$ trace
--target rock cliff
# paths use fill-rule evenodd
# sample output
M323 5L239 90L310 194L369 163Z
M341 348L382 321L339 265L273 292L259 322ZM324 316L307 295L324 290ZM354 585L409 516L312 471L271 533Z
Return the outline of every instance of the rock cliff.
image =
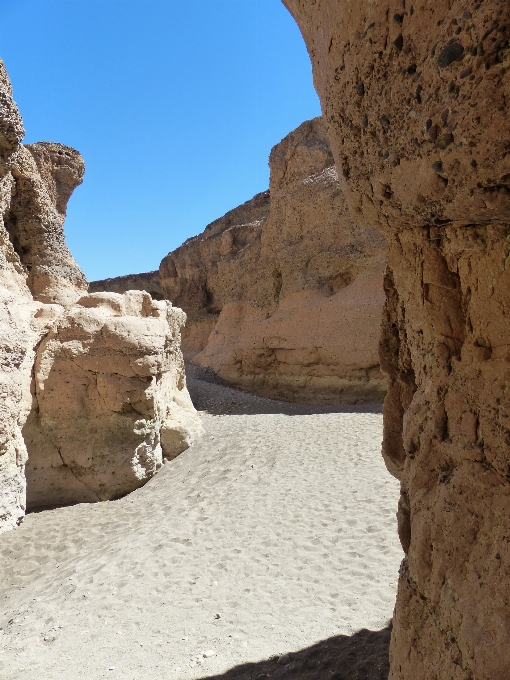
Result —
M183 335L184 357L201 366L210 368L233 385L272 398L328 403L382 400L387 386L378 366L377 346L383 302L382 280L386 257L386 244L378 229L357 227L349 216L330 150L323 121L319 118L304 123L273 148L270 157L270 189L228 213L164 258L160 267L160 280L166 297L186 311L189 320Z
M400 538L407 555L401 568L391 647L391 680L505 680L510 666L510 630L508 623L510 592L510 464L509 333L510 177L508 111L510 91L510 5L499 0L469 3L459 0L438 0L422 3L321 0L283 0L301 28L309 53L333 152L351 215L361 224L381 228L390 244L385 282L386 297L380 362L390 381L384 409L385 429L383 452L389 469L403 481L398 513Z
M88 282L67 248L63 231L67 202L74 188L82 181L85 166L79 152L59 144L45 143L22 146L24 130L4 64L0 64L0 533L17 525L24 513L28 501L33 507L116 497L141 485L160 467L163 456L173 457L185 448L201 428L186 390L180 348L180 330L185 318L183 312L140 292L106 296L87 295Z
M90 282L88 288L89 293L102 292L110 292L123 293L132 290L142 290L148 292L154 300L159 300L163 299L163 291L159 279L159 270L154 271L128 275L104 279Z

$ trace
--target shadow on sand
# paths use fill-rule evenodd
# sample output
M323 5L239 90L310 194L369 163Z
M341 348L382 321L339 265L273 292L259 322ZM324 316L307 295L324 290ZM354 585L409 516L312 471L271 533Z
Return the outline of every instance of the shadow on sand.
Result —
M243 415L266 414L305 415L335 413L382 413L382 403L343 405L323 405L296 403L274 400L258 396L232 387L211 370L186 363L187 386L195 408L200 411L205 411L212 415Z
M362 630L350 636L339 635L320 642L310 647L288 655L289 658L276 657L258 662L244 664L233 668L221 675L203 676L201 680L273 680L277 679L294 680L387 680L389 672L389 647L391 632L391 623L387 628L377 631Z

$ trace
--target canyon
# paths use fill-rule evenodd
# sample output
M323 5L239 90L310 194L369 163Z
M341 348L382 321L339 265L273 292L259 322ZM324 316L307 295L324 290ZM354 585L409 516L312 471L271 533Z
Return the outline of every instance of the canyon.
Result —
M508 334L509 330L510 176L507 100L510 94L510 6L498 0L473 4L455 0L411 4L399 1L357 2L283 0L299 25L307 46L341 184L352 217L362 225L381 229L389 244L380 362L389 382L385 403L383 455L390 471L401 480L398 529L406 556L401 566L390 653L390 680L505 680L510 666L510 634L508 629L510 558L509 393Z
M5 67L0 61L0 501L0 533L21 523L26 509L116 498L144 484L165 462L187 448L202 428L186 389L179 333L186 315L166 301L154 301L149 294L141 292L88 295L88 283L66 245L63 229L67 203L75 187L82 182L85 166L79 152L64 145L45 142L23 146L24 129Z
M211 370L231 385L269 398L314 403L333 404L383 401L387 383L380 371L377 347L384 297L383 282L387 245L379 229L356 225L350 217L329 146L325 123L320 117L303 123L272 149L269 159L271 187L207 226L203 232L164 257L159 268L159 283L164 297L187 312L187 322L182 334L182 354L192 363ZM153 272L90 283L90 291L125 291L134 283L157 292Z
M63 229L67 200L83 177L84 163L77 151L56 143L22 144L23 126L5 69L0 61L0 484L0 532L19 525L26 509L118 498L140 486L200 436L201 426L185 385L183 358L240 388L274 398L329 404L384 400L383 457L389 472L399 480L398 533L405 556L401 564L390 648L390 680L506 680L510 666L509 622L510 532L510 364L509 342L510 174L507 104L510 93L510 6L499 0L468 4L463 0L447 0L411 5L403 0L282 0L298 23L309 52L324 117L305 122L272 149L270 188L214 222L163 259L160 271L88 283L65 244Z

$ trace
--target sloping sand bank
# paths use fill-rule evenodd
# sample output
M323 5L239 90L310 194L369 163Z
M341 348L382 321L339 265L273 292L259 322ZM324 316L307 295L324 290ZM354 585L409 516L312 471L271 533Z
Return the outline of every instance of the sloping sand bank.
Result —
M225 678L291 677L296 678L383 678L388 636L384 629L392 615L401 550L398 542L395 515L399 484L386 471L380 455L382 420L378 407L351 407L340 413L323 408L275 403L199 379L196 373L188 381L197 408L208 408L202 419L206 433L202 440L169 464L143 488L118 501L64 508L28 515L20 528L2 536L0 543L0 677L4 680L92 680L105 677L127 680L188 680L226 673ZM353 634L363 628L382 632ZM291 652L289 659L274 659ZM309 648L321 641L317 652ZM253 661L256 665L233 668Z

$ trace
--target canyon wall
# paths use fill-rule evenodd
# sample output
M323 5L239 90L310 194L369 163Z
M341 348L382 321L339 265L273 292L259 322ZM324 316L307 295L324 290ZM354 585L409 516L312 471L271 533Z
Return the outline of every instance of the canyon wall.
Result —
M110 292L123 293L132 290L142 290L148 292L154 300L159 300L163 299L163 290L160 283L158 270L155 271L133 274L93 281L89 283L88 290L90 293L101 292Z
M272 398L325 403L380 401L385 394L386 382L380 371L377 348L383 301L383 275L386 259L386 244L378 229L356 226L349 215L338 180L323 121L318 118L304 123L273 148L270 157L270 189L228 213L164 258L160 267L160 280L166 298L185 310L189 319L183 335L183 356L196 364L213 369L218 375L237 387Z
M143 484L161 465L164 457L171 458L186 448L201 428L186 390L179 334L186 315L165 301L155 303L149 295L139 292L95 296L87 294L88 283L66 246L63 228L67 203L75 187L82 182L85 163L78 152L61 144L45 143L22 146L23 127L5 68L0 62L0 532L13 528L22 518L26 508L114 498Z
M388 467L402 482L398 515L400 536L406 555L401 568L390 655L392 680L506 680L510 666L510 388L510 297L510 177L508 107L510 92L510 7L507 1L491 0L475 3L453 0L411 4L404 1L284 0L300 27L306 43L340 179L352 217L362 225L382 228L390 246L385 280L386 299L380 357L390 385L384 408L385 429L383 451Z

